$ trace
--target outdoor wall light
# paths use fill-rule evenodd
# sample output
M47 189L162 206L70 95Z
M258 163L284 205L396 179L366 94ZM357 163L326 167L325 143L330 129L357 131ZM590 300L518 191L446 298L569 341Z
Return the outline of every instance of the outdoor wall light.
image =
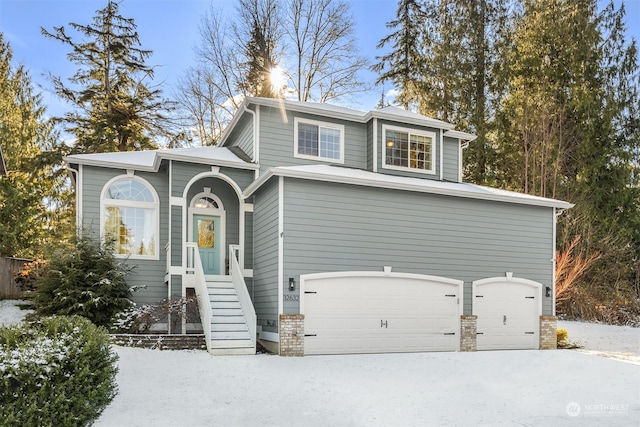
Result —
M290 277L289 280L289 291L294 291L295 289L295 279L292 277Z
M550 297L551 295L551 289L548 285L545 289L546 293L545 294L546 297Z

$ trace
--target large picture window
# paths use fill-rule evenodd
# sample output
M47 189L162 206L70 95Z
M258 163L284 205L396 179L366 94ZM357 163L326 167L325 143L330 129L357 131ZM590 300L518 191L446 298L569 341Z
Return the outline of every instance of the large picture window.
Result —
M434 161L435 141L435 133L431 132L423 132L383 126L384 146L383 167L391 169L409 169L419 171L426 173L435 173Z
M343 163L344 141L344 127L341 125L300 119L295 118L295 157L317 159Z
M158 208L159 204L157 195L151 186L145 181L137 177L126 176L112 180L104 187L101 199L101 221L104 238L113 240L115 247L115 254L119 256L126 256L132 258L143 258L158 259Z

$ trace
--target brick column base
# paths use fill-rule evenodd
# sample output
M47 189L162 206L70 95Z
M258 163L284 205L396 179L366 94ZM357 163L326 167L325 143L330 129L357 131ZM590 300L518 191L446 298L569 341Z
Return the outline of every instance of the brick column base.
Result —
M541 350L550 349L557 349L557 316L540 316L540 340L539 347Z
M460 351L465 352L472 352L477 351L477 316L473 315L462 315L461 320Z
M281 314L279 317L279 354L282 356L294 356L299 357L304 355L304 315Z

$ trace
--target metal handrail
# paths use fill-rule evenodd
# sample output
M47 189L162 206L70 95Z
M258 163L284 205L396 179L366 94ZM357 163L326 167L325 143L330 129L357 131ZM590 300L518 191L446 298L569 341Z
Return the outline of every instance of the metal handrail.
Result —
M239 264L238 257L240 249L239 245L230 245L229 250L229 257L231 261L231 270L232 282L236 291L238 298L243 310L248 327L252 343L255 347L256 342L257 316L245 282L241 268Z

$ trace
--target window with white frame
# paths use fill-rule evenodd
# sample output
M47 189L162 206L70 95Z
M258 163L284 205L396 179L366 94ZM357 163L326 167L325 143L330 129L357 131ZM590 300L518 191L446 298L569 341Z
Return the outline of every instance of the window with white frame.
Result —
M426 173L435 173L435 164L434 159L436 134L432 132L418 131L387 126L383 126L384 148L383 167L390 169L400 169L404 170L409 169Z
M126 256L132 258L147 259L158 259L159 217L159 201L157 195L151 186L144 180L138 177L128 176L115 178L107 183L103 190L101 198L101 219L103 238L114 241L115 256Z
M343 163L344 143L344 126L335 124L302 119L296 118L294 124L295 130L295 157L325 160L335 162Z

